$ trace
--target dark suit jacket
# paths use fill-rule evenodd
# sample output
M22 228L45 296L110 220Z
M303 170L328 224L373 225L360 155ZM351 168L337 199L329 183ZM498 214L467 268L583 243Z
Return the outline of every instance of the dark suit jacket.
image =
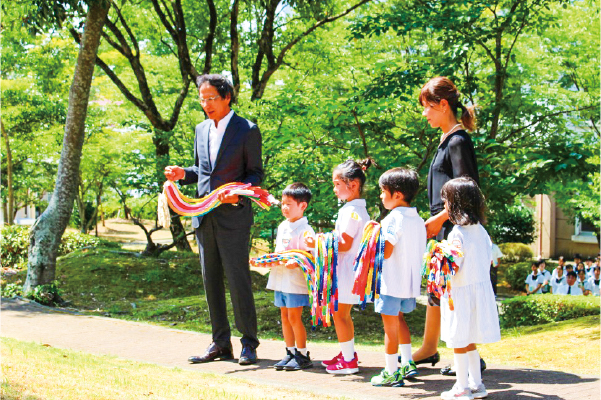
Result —
M203 197L223 184L233 182L245 182L258 187L261 183L264 175L262 163L262 141L259 129L256 125L234 113L225 131L214 166L210 166L209 149L209 129L211 121L207 119L196 126L194 148L195 166L185 168L185 177L179 182L184 185L197 183L197 197ZM242 198L238 207L228 204L223 204L211 211L215 216L220 226L227 229L236 229L249 228L253 223L253 217L250 199ZM193 227L197 229L202 221L202 217L193 217Z

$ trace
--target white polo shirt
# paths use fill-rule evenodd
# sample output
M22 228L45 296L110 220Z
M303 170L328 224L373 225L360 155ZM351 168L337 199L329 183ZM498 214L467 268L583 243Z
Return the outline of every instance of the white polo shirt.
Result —
M316 234L309 224L306 217L303 217L292 223L287 220L283 221L278 227L275 251L277 252L285 250L299 249L301 250L310 251L305 244L303 239L306 232L312 236ZM306 280L302 271L300 268L289 269L284 265L279 265L270 269L270 271L267 285L267 289L288 293L299 294L308 294L308 290Z
M532 273L530 273L526 279L525 282L528 286L528 291L531 291L535 289L538 285L539 284L543 284L545 279L543 275L539 273L537 273L536 278L534 278ZM532 294L541 294L541 290L540 289L536 292Z
M583 293L579 286L577 282L571 287L570 295L576 296L577 295L583 295ZM557 294L566 295L568 294L568 290L570 287L567 283L563 283L565 284L559 286L557 293Z
M421 275L421 265L426 246L426 235L425 222L419 215L415 207L397 207L391 211L381 223L384 239L394 246L391 256L384 260L381 283L380 294L401 298L415 298L420 295Z
M596 296L600 296L600 284L599 286L600 281L598 280L596 281L594 277L590 277L585 284L585 289L590 290L592 295Z

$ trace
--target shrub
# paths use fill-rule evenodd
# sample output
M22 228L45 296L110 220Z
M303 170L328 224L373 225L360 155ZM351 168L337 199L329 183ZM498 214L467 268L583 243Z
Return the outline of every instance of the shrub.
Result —
M491 213L488 219L487 229L494 241L498 243L517 242L528 244L533 242L535 238L534 214L532 210L519 202L508 207L504 207Z
M0 258L2 261L2 265L6 267L11 267L24 261L27 260L29 240L29 227L21 225L6 225L1 229L0 248Z
M502 328L509 328L519 326L524 326L535 325L572 319L590 315L600 315L600 298L592 296L570 296L546 294L542 295L520 296L505 300L501 304L501 312L500 319Z
M20 225L8 225L2 228L0 244L0 256L3 266L17 268L18 264L26 262L28 257L29 235L29 227ZM67 254L84 247L102 245L105 247L119 247L119 243L110 242L91 235L84 234L77 232L67 232L63 235L58 251L59 256Z
M504 255L503 259L507 261L523 261L532 259L534 256L532 249L528 246L522 243L503 243L498 245Z
M512 289L519 291L524 291L525 285L525 281L528 275L531 271L531 267L532 261L528 261L524 262L519 262L509 266L506 271L505 279Z
M52 306L62 303L61 295L61 291L58 287L58 283L59 282L55 281L49 284L36 286L34 289L26 293L25 292L25 297L33 300L40 304Z
M2 290L2 297L11 298L16 296L20 296L23 294L22 291L22 285L21 285L14 283L8 283Z

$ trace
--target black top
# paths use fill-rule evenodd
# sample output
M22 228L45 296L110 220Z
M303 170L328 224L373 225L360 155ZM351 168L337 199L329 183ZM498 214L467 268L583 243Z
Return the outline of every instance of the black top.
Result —
M430 166L427 184L428 198L430 206L431 215L436 215L444 209L444 203L441 198L441 190L443 185L449 180L463 176L467 176L473 179L479 184L479 178L474 147L471 139L465 130L458 130L447 137L438 147Z

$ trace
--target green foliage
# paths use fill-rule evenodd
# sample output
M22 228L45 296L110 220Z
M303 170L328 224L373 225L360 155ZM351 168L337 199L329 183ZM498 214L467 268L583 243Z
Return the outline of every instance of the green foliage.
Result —
M2 288L1 292L1 296L4 297L11 298L17 296L22 296L23 294L22 289L22 285L15 283L8 283Z
M1 229L0 248L0 256L3 266L12 267L27 260L28 255L29 237L29 227L21 225L6 225Z
M513 327L535 325L572 319L590 315L600 315L600 298L592 296L567 296L546 294L548 295L541 295L521 296L506 300L501 303L500 321L503 328L509 328Z
M55 281L51 283L44 285L39 285L29 292L25 293L25 297L33 300L41 304L51 306L56 305L62 303L61 295L62 291L58 287L58 283L59 282Z
M523 204L517 203L510 207L502 208L495 210L488 219L487 229L495 243L518 243L529 244L533 242L535 238L535 225L534 214L532 210Z
M503 243L498 245L504 255L503 259L510 262L515 261L523 261L528 260L533 258L534 254L530 247L522 243Z
M532 261L527 261L525 262L518 262L508 267L505 274L505 278L507 282L513 290L524 291L526 277L531 273L531 269ZM504 254L506 254L502 247L500 247Z

